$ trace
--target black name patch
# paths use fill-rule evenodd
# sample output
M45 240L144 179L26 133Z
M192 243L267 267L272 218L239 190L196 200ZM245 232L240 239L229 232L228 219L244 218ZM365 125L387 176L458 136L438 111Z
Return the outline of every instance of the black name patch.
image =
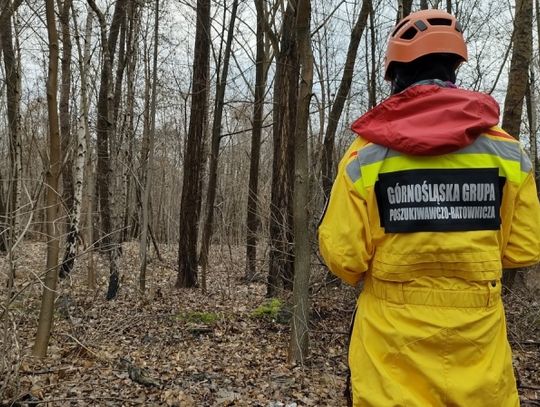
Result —
M504 178L499 177L497 168L483 168L481 169L431 169L409 170L380 174L375 189L379 209L381 225L386 232L397 233L428 231L451 231L496 230L500 228L500 207Z

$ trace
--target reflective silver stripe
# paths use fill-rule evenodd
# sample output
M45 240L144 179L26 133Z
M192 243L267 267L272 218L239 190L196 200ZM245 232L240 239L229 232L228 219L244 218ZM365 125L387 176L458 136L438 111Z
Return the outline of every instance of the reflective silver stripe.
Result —
M382 161L388 156L389 149L386 147L380 145L372 144L358 151L358 160L361 166L372 164L377 162ZM401 154L396 152L398 156Z
M520 162L521 166L521 171L528 173L529 172L532 170L532 163L530 159L524 154L521 154L521 158Z
M347 173L352 182L354 183L360 179L361 178L361 174L360 169L361 165L358 159L358 157L355 157L355 159L347 165L346 170Z
M386 158L403 154L389 149L380 145L372 144L358 151L354 160L347 165L346 172L354 184L357 181L361 178L361 167L378 162L382 161Z
M480 135L474 143L462 149L456 151L452 154L469 154L473 153L492 154L507 160L520 162L522 159L522 155L520 147L518 143L503 141L497 141Z

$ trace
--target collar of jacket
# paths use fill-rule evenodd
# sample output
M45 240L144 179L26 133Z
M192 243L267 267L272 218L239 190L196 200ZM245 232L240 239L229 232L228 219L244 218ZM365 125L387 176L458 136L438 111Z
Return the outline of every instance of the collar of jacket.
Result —
M478 136L499 122L499 106L493 98L486 94L448 86L445 82L434 80L431 84L418 83L397 94L393 95L356 120L352 125L352 131L369 141L406 154L432 156L453 152L472 144Z

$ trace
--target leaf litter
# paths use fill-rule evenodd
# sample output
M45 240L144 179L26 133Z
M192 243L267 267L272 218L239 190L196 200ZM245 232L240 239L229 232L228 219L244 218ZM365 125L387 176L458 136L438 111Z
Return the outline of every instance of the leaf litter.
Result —
M94 254L98 284L97 290L88 290L86 282L88 255L80 256L71 277L59 283L54 325L47 358L41 360L30 356L39 314L41 286L33 283L10 307L20 351L17 376L12 385L1 387L7 390L0 397L0 406L209 406L259 406L263 407L346 406L343 393L345 389L348 326L355 304L355 291L349 287L332 285L324 286L325 272L320 266L313 269L312 311L309 358L305 367L288 365L287 358L290 330L285 318L278 318L276 301L265 299L264 274L268 266L259 263L260 282L242 283L244 267L243 247L228 249L226 254L218 247L212 247L207 289L175 289L177 249L175 245L160 246L164 262L151 258L148 268L148 292L142 297L138 288L138 243L125 243L123 249L121 288L117 299L109 302L104 299L108 278L107 264L98 253ZM540 328L538 302L530 301L516 293L505 297L516 372L522 405L538 405L540 398ZM17 289L36 279L32 273L44 268L45 244L27 242L18 263ZM5 271L5 259L1 259L0 265Z

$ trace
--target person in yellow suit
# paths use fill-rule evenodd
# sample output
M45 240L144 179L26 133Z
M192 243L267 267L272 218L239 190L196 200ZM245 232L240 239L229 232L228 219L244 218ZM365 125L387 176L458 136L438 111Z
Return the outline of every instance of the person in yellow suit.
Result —
M540 209L531 162L516 140L498 126L499 106L490 96L458 88L454 85L457 67L468 58L460 24L452 15L440 10L426 10L409 15L398 24L390 36L385 63L385 78L392 83L392 96L355 121L351 128L358 135L342 159L326 210L319 227L320 252L331 271L353 287L363 280L364 286L358 302L349 349L349 361L354 406L420 406L507 407L519 405L501 295L502 269L529 266L540 261Z

